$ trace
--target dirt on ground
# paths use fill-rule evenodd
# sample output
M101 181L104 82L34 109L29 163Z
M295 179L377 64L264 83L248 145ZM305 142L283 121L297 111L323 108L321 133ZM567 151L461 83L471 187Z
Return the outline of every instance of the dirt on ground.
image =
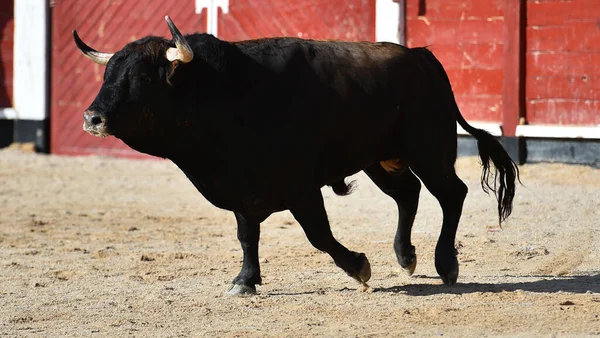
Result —
M214 337L310 337L314 336L343 337L434 336L467 337L494 336L587 336L600 335L600 169L560 164L528 164L521 167L523 185L517 189L513 216L502 227L498 227L495 197L483 193L479 184L480 168L477 158L459 158L456 169L469 188L457 237L460 267L458 285L445 287L434 270L433 254L441 223L441 211L435 199L423 188L413 233L418 259L415 275L409 278L398 265L392 248L397 212L394 202L375 187L364 174L357 174L358 189L348 197L337 197L327 188L323 189L334 236L352 250L366 253L372 265L371 291L359 292L357 283L334 265L330 257L313 248L289 212L274 214L262 226L260 254L263 282L256 296L241 298L226 296L225 291L240 269L242 254L237 238L234 214L212 207L172 163L164 160L133 160L98 157L66 157L37 154L17 149L0 149L0 335L63 337L67 336Z

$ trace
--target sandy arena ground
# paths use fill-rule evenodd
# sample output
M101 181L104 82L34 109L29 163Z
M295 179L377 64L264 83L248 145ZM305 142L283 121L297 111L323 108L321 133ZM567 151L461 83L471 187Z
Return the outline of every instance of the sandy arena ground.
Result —
M96 157L65 157L41 155L13 149L0 149L0 336L85 336L194 337L299 336L353 337L422 336L476 337L485 336L585 336L600 335L600 169L556 164L530 164L521 167L523 186L518 188L513 215L502 228L497 227L495 199L481 191L478 181L481 170L476 158L459 158L456 169L469 188L457 239L460 267L459 285L444 287L434 269L433 252L441 222L441 212L435 199L423 188L413 235L419 262L414 277L407 277L396 262L392 247L397 212L393 201L381 193L363 174L357 175L358 189L349 197L337 197L326 187L324 193L334 234L345 246L367 254L372 266L371 292L357 292L357 283L336 267L328 256L313 249L288 211L274 215L263 224L260 251L264 284L258 288L259 295L236 299L223 294L241 266L241 250L236 239L234 215L211 206L171 162L159 160L131 160Z

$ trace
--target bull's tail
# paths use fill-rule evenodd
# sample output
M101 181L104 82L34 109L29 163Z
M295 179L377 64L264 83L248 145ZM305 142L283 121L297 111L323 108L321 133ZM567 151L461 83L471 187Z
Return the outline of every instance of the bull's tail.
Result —
M511 214L513 201L515 194L515 186L516 180L519 180L519 171L518 167L510 157L498 140L486 131L475 128L468 124L457 108L456 111L456 119L460 126L477 140L478 149L483 168L481 178L481 185L483 190L487 193L491 190L495 195L498 202L498 210L499 222L503 221ZM490 163L494 164L493 175Z
M511 213L516 186L515 185L517 179L520 183L518 167L510 157L499 141L486 131L475 128L468 124L460 112L454 97L449 79L442 65L436 57L426 48L417 48L415 49L433 63L447 86L447 90L443 91L449 94L449 100L455 113L456 120L460 126L477 140L478 149L483 168L481 178L481 185L483 190L487 193L491 190L495 195L498 202L498 214L500 223L506 219ZM494 171L490 165L492 162L494 166Z

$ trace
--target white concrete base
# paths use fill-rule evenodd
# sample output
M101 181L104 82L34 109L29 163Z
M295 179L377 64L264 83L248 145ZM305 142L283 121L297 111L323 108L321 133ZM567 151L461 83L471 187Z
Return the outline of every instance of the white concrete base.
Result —
M17 118L17 114L15 109L13 108L0 108L0 119L15 119Z
M595 139L600 139L600 126L572 126L550 125L518 125L516 131L516 136L539 138L572 138Z
M501 124L497 123L487 122L471 122L467 121L469 124L475 128L481 129L486 131L492 135L498 137L503 136L502 127L501 129ZM457 122L457 134L460 135L471 135L467 132L466 132Z

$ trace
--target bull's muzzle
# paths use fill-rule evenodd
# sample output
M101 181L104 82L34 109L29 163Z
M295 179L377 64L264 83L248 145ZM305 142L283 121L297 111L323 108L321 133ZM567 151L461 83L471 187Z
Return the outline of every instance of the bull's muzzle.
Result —
M83 115L84 119L83 130L95 136L102 137L106 137L110 135L106 128L105 119L101 115L96 112L92 110L86 110Z

